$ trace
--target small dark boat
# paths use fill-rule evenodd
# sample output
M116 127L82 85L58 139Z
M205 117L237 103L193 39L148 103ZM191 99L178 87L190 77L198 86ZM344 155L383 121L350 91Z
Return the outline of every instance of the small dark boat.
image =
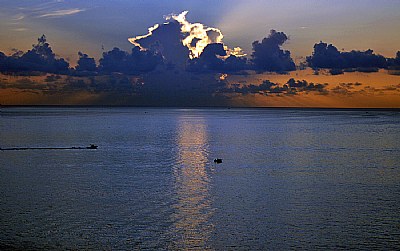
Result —
M214 159L214 163L220 164L221 162L222 164L222 159L218 158L216 159Z
M92 144L91 143L89 147L86 147L86 149L96 149L99 147L96 145Z

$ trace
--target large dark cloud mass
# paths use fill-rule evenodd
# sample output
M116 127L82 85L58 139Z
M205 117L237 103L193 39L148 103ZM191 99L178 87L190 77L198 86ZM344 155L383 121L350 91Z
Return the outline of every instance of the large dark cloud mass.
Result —
M219 29L208 27L199 23L191 23L186 20L187 11L177 15L171 15L167 17L168 22L161 24L157 24L149 28L148 34L131 38L128 40L133 44L140 47L143 50L147 50L162 55L165 64L171 69L175 68L183 71L186 70L190 72L202 73L213 72L232 72L239 71L250 68L245 58L240 56L243 55L240 48L230 49L222 42L223 35Z
M187 70L193 72L215 72L226 73L237 72L245 70L250 69L250 66L247 61L245 57L238 57L234 55L227 56L227 53L222 43L213 43L207 45L204 49L199 58L195 58L189 61L188 64Z
M380 55L374 54L372 50L360 51L355 50L348 52L340 52L336 47L331 44L321 42L314 45L314 51L312 56L307 57L307 62L310 67L314 68L339 69L355 69L361 71L372 71L371 67L372 68L387 68L388 64L386 58ZM335 73L341 71L332 71Z
M286 50L282 50L281 47L288 39L287 35L282 32L278 32L274 30L271 30L269 36L263 39L261 42L257 41L253 42L253 48L252 61L256 70L263 71L278 72L282 72L295 70L295 65L290 55L290 52Z
M151 35L145 36L140 37L134 40L132 38L131 40L134 44L139 46L143 49L151 51L162 56L166 63L172 64L180 66L184 66L189 57L189 49L181 43L185 35L181 30L181 24L174 20L173 21L156 26L152 31Z
M237 72L248 69L250 68L245 57L238 57L234 55L228 56L223 44L219 43L213 43L207 45L204 49L199 58L195 58L191 59L188 63L187 70L191 72L218 72L222 73Z
M224 61L221 57L223 57L227 55L222 43L214 43L212 44L208 44L204 49L199 58L195 58L190 61L188 65L188 69L189 71L200 72L210 70L223 71Z

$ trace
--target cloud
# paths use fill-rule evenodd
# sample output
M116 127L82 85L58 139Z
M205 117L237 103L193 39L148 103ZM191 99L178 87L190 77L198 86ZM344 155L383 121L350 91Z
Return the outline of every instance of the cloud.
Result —
M281 47L288 39L287 35L285 33L276 31L277 30L271 30L269 36L263 39L261 42L257 41L253 42L253 46L252 61L254 63L255 69L261 71L282 72L295 70L295 65L290 55L290 52L286 50L282 50Z
M96 63L94 58L89 57L87 54L80 52L78 52L79 58L79 59L75 68L76 71L81 72L81 71L86 72L95 72L97 69Z
M390 95L397 94L400 90L400 84L393 84L379 87L373 86L367 85L369 86L365 86L361 83L357 82L353 83L340 83L336 86L334 87L330 90L332 94L346 96L363 95L372 96L389 94Z
M217 43L221 43L223 38L222 32L216 28L208 27L200 23L191 23L186 20L186 16L189 11L185 11L178 15L172 14L165 19L170 20L174 20L178 22L181 26L181 32L187 35L182 41L183 45L187 46L190 51L189 58L196 58L200 56L204 49L208 44ZM196 41L195 44L191 42Z
M309 83L305 80L302 81L291 78L285 84L281 85L272 82L268 80L263 81L260 85L255 85L251 84L247 85L234 84L233 87L225 89L224 91L229 93L239 93L244 95L249 94L259 94L267 96L275 95L279 96L284 95L296 95L302 93L308 94L312 92L313 93L321 95L326 95L330 92L326 88L327 84L313 83Z
M64 0L53 0L49 1L43 1L40 3L35 4L27 3L23 3L26 5L23 7L19 7L20 10L40 11L46 10L52 8L54 8L54 6L62 6L60 5L64 3ZM28 2L27 0L26 2Z
M351 91L351 88L346 87L348 86L342 85L338 85L331 89L332 93L342 95L351 96L355 93Z
M14 31L23 32L29 30L26 28L17 28L13 29Z
M157 24L149 28L147 34L127 39L133 44L144 50L152 50L161 54L168 62L180 65L185 65L187 60L190 59L199 58L204 49L210 44L223 44L223 34L219 29L207 26L200 23L191 23L186 20L187 10L177 15L172 14L165 17L166 21L169 21L162 24ZM238 47L230 50L226 45L222 45L228 55L243 56L242 50Z
M160 55L156 54L151 51L143 51L138 47L134 47L131 53L126 52L120 49L115 47L113 50L103 53L103 56L100 60L99 68L100 72L105 73L110 73L117 72L126 74L130 75L135 74L149 72L155 69L162 61ZM91 65L91 71L95 70L94 58L90 58L85 54L81 54L79 64L77 70L82 67L82 63L86 64L90 60L89 65ZM84 67L83 70L89 70L88 67Z
M141 50L146 50L156 54L161 55L165 62L169 64L172 64L180 68L184 68L189 57L189 49L183 45L182 41L186 35L181 31L181 25L176 21L172 21L160 25L156 25L149 29L149 34L142 36L138 36L134 38L128 39L132 44L140 46Z
M221 43L213 43L207 45L204 49L199 58L194 58L190 60L188 66L188 70L194 72L199 72L216 71L222 73L233 72L237 72L249 69L246 58L241 57L237 57L233 55L228 56L228 52L225 46Z
M224 62L221 57L225 57L227 54L222 43L212 43L212 44L208 44L203 50L199 58L195 58L190 61L189 66L189 70L192 71L200 72L209 70L213 70L222 71L223 69Z
M133 38L128 38L128 41L134 45L140 47L141 49L145 49L145 48L141 46L141 45L138 41L142 40L153 35L153 31L159 28L159 24L155 24L155 25L149 28L148 29L148 34L140 36L137 36Z
M387 68L388 64L387 59L380 55L374 54L373 50L369 49L365 51L361 51L353 50L349 52L340 52L336 47L331 44L321 42L314 45L314 50L313 54L306 59L309 66L315 69L317 68L334 69L330 72L332 72L334 76L336 73L341 74L341 70L346 69L355 69L352 71L367 72L374 72L378 71L378 68Z
M388 69L396 70L400 70L400 51L397 51L396 56L395 58L389 58L388 61L388 65L390 68Z
M26 17L25 16L24 14L18 14L12 17L12 21L17 22L22 20Z
M38 39L38 43L32 47L32 49L26 52L16 51L13 55L8 57L4 55L0 55L0 72L32 72L39 71L37 72L58 73L68 73L69 68L69 64L62 58L57 58L55 54L50 46L47 42L45 35L43 35Z
M39 16L37 17L44 18L54 18L66 16L76 14L85 11L85 9L73 8L75 9L71 9L57 10L46 13Z

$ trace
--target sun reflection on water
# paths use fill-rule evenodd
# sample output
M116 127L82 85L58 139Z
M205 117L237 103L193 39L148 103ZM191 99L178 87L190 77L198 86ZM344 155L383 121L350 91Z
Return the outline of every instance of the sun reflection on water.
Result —
M174 169L176 200L174 207L173 222L173 231L174 238L173 249L196 250L201 250L210 249L207 244L209 238L213 230L213 226L210 222L212 211L210 195L210 180L206 168L208 160L208 144L206 126L204 119L183 117L179 120L177 141L178 151L178 159L176 167Z

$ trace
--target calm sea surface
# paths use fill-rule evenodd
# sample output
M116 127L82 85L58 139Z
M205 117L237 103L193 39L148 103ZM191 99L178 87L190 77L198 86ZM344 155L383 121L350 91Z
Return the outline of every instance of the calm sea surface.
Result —
M359 249L400 250L400 112L393 111L341 110L241 109L164 109L142 108L3 108L0 113L0 147L59 147L86 146L93 143L100 147L96 150L46 150L0 151L0 250L182 250L218 250ZM214 164L214 158L223 158L223 164Z

